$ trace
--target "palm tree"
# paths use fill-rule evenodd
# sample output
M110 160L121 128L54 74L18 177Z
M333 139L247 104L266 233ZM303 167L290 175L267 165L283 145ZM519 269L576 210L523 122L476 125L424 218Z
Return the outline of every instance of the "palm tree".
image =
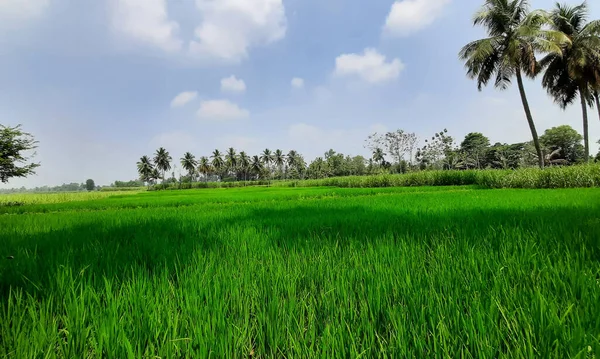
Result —
M141 157L139 162L137 162L137 169L141 180L145 182L150 183L152 179L153 169L153 167L151 161L149 157L145 155Z
M155 164L157 169L162 172L162 178L164 184L165 178L165 173L171 169L171 165L172 157L170 156L168 151L167 151L162 147L160 147L156 152L155 154L154 161Z
M183 168L187 171L190 178L190 182L193 182L193 177L196 167L199 164L196 160L194 155L187 151L181 159L181 164Z
M540 61L540 66L546 69L542 83L557 104L564 109L575 101L579 97L582 109L585 156L588 162L590 153L589 144L588 105L593 103L594 87L600 77L600 70L597 66L600 62L600 20L593 21L586 23L588 10L586 2L576 6L562 5L557 3L551 13L551 25L553 30L563 33L570 41L563 44L562 54L550 53Z
M375 148L375 150L373 152L373 158L372 156L373 161L381 165L383 165L383 164L385 160L384 156L385 154L381 148Z
M212 156L211 155L212 161L212 167L214 168L217 173L217 175L220 175L220 171L221 172L224 165L223 158L222 160L222 155L218 149L216 149L215 151L214 149Z
M281 150L279 149L277 149L273 154L272 158L274 163L278 168L279 172L283 172L283 165L285 164L286 160L285 156Z
M298 153L294 150L290 150L287 155L287 165L290 167L295 167L297 163Z
M161 177L161 175L159 171L156 167L154 167L151 174L150 179L156 183Z
M231 173L235 175L235 171L237 164L237 154L234 148L230 147L232 148L229 148L225 156L225 160L227 168L231 171Z
M459 54L460 59L464 61L468 77L476 80L480 91L495 76L495 87L501 90L507 89L514 75L516 77L522 102L537 154L539 166L543 169L544 163L544 158L523 84L523 73L532 78L540 71L534 54L538 52L562 54L561 44L568 41L563 35L555 31L542 28L549 20L545 13L537 11L532 13L528 13L529 5L527 0L485 0L484 5L474 18L474 25L481 25L485 27L489 37L471 42L462 48Z
M251 160L250 167L251 172L256 174L259 179L260 175L264 168L263 166L263 162L259 156L255 155L254 155Z
M595 101L595 105L598 112L599 118L600 120L600 89L595 89L593 93L593 94ZM597 87L600 88L600 79L599 79Z
M247 154L243 151L241 151L239 155L239 166L244 176L244 181L246 181L246 180L248 169L250 165L250 159Z
M267 170L269 170L271 176L271 171L270 164L271 164L273 160L273 156L271 151L269 149L265 149L262 153L260 157L260 159Z
M198 171L204 175L206 182L208 179L208 174L210 173L211 169L211 165L209 160L207 157L203 156L202 158L201 156L198 166Z

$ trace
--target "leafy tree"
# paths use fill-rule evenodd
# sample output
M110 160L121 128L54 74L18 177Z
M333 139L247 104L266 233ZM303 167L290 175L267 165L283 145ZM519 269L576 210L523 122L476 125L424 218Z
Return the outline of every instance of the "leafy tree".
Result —
M581 143L583 137L575 130L571 126L563 125L562 126L554 127L545 131L545 132L540 138L541 143L549 150L547 161L554 164L573 163L586 159Z
M188 173L189 179L192 183L196 167L198 164L193 154L187 151L181 159L181 165Z
M93 191L95 188L95 183L93 179L87 179L85 185L86 190L89 191Z
M476 80L480 91L495 76L495 87L501 90L507 89L513 77L516 77L521 98L527 120L539 159L538 164L542 169L544 165L543 156L537 133L523 84L523 74L533 78L539 70L535 56L536 52L540 52L552 54L562 54L561 44L569 41L561 33L543 28L544 24L548 23L549 19L541 12L528 13L529 7L527 0L486 0L480 11L475 14L474 25L484 25L489 37L471 42L461 49L459 56L464 61L468 76Z
M0 182L7 183L10 178L19 177L26 177L35 173L35 169L40 166L39 163L32 163L26 164L33 156L27 156L24 152L37 148L37 144L32 135L21 130L21 126L11 127L0 125Z
M497 143L487 149L485 156L485 162L490 168L499 169L516 169L520 167L523 158L524 148L525 147L523 143L511 144L505 144Z
M490 144L488 138L482 134L477 132L466 134L464 141L460 144L460 149L473 164L478 169L485 167L481 164L484 163L485 157L486 152Z
M161 147L156 151L154 159L154 163L157 169L162 172L162 176L163 184L165 181L165 173L171 169L171 164L172 158L168 152L162 147Z
M562 53L553 52L548 54L540 61L540 65L546 69L542 83L557 104L563 109L570 105L579 97L582 108L585 158L589 159L590 150L589 146L588 103L592 103L594 86L600 78L600 20L593 21L586 23L588 11L586 2L576 6L562 5L557 3L551 13L552 25L553 30L564 34L570 41L562 44Z
M322 178L326 178L330 176L331 172L330 173L330 168L327 162L322 157L318 157L309 164L308 169L308 174L310 178L318 179Z

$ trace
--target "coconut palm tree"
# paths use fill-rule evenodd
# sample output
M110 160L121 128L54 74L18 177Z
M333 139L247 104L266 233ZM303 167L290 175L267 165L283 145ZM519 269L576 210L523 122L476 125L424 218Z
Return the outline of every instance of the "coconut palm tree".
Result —
M235 175L235 171L237 166L237 162L238 162L236 150L234 148L230 147L227 152L225 156L225 163L227 168L231 173L231 174Z
M258 176L256 177L259 178L264 168L262 159L259 156L255 155L252 158L250 165L250 171Z
M155 183L159 182L158 181L161 177L160 171L155 167L154 167L151 174L151 178L150 179Z
M278 149L273 153L272 158L274 163L278 168L279 172L283 173L283 167L286 161L285 155L283 153L280 149Z
M546 69L542 83L557 104L564 109L574 102L579 97L582 109L585 156L588 161L590 152L589 144L588 105L593 104L594 87L600 77L600 68L596 65L600 64L600 20L586 22L588 15L587 3L574 6L564 5L557 3L551 13L551 26L553 30L563 33L570 41L563 44L562 49L562 54L550 53L540 61L540 66Z
M537 154L539 166L543 169L544 159L537 132L526 95L523 83L523 74L533 78L539 70L535 56L537 52L562 54L561 44L569 41L561 33L543 28L543 25L549 22L546 13L538 11L529 14L529 5L527 0L486 0L483 6L476 14L474 18L474 25L481 25L485 27L489 37L471 42L462 48L459 54L460 59L464 61L468 77L476 80L480 91L493 77L496 88L502 90L507 89L513 77L516 77L520 95Z
M287 155L287 164L291 169L291 167L295 167L297 163L298 155L297 151L293 150L290 150Z
M210 173L211 169L211 165L209 159L205 156L204 156L200 158L198 166L198 171L204 175L206 182L208 179L208 174Z
M242 172L244 177L244 181L248 180L247 179L247 174L250 164L250 159L247 154L243 151L241 151L239 155L239 168L240 168Z
M385 154L381 148L376 148L374 149L372 158L374 162L379 164L382 165L384 164L385 158L384 159Z
M181 165L188 173L191 183L193 180L193 178L196 167L199 164L196 160L194 155L187 151L181 159Z
M151 161L149 157L145 155L141 157L139 162L137 162L137 169L141 180L145 182L149 183L152 181L153 167Z
M595 105L598 112L599 118L600 120L600 78L597 85L597 89L594 89L593 95L595 100Z
M169 153L170 152L166 151L163 147L161 147L155 152L154 162L157 169L162 172L162 179L164 184L165 178L165 173L171 169L171 164L172 158Z
M266 168L269 172L271 177L271 169L270 165L273 161L273 155L271 151L267 148L262 153L260 157L261 162L263 163L265 169Z
M219 176L223 173L221 173L224 166L224 161L223 161L221 152L217 149L215 151L214 149L212 156L211 155L212 160L211 164L218 176L219 174Z

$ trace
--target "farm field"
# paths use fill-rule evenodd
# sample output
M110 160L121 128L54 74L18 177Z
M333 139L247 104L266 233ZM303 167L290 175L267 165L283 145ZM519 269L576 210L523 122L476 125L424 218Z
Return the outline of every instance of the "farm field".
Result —
M8 200L0 203L0 358L50 358L291 357L346 357L585 358L600 358L600 188L563 189L480 189L468 186L447 187L367 188L243 188L101 194L101 198L25 199L17 206Z

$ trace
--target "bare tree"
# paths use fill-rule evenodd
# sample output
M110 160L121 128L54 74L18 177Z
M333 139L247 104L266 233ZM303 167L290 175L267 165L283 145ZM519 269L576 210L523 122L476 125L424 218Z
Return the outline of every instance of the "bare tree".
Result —
M384 149L387 154L392 158L393 163L399 163L404 160L407 155L409 156L408 162L412 164L413 154L417 144L418 139L415 133L408 133L403 130L400 129L388 132L383 134L374 133L367 138L365 147L373 152L377 149Z

